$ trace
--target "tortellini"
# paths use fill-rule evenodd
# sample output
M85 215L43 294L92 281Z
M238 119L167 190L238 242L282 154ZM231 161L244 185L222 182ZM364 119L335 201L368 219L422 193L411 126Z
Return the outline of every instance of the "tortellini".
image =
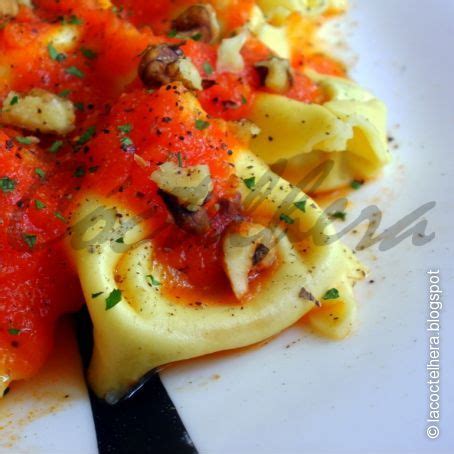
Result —
M96 394L114 403L149 371L169 363L215 352L247 346L271 337L288 327L308 313L309 321L314 328L331 337L342 338L350 332L355 316L356 305L352 293L352 285L366 273L349 250L339 242L328 244L329 236L335 233L334 228L319 207L303 193L269 170L263 162L248 151L238 152L234 163L237 177L256 184L241 184L240 192L245 213L252 220L254 227L264 226L264 231L275 238L266 244L275 249L276 261L262 282L245 296L230 303L209 297L200 305L192 305L187 301L175 301L165 293L166 282L163 265L155 258L153 241L146 221L123 233L125 245L114 242L123 221L132 217L134 213L110 199L99 198L96 194L85 194L73 220L74 229L84 232L84 241L94 243L82 249L69 245L68 249L76 264L94 327L94 350L89 372L89 380ZM110 241L96 241L97 234L107 225L111 226ZM324 300L324 294L335 287L339 292L338 298ZM115 306L106 311L106 296L116 296ZM102 222L93 214L100 206L105 208Z
M318 74L312 71L307 74L322 87L328 100L322 105L307 104L279 95L262 93L257 96L249 118L261 129L261 133L251 142L251 150L268 164L277 168L282 176L294 184L301 182L310 172L321 164L329 161L330 171L315 192L322 192L332 190L347 185L353 180L363 180L373 178L390 160L390 155L387 145L387 111L385 105L371 94L354 83L346 79Z
M291 42L287 28L284 24L273 25L267 21L263 12L259 7L255 6L252 10L248 25L249 30L264 44L279 57L288 59L291 57L292 49Z

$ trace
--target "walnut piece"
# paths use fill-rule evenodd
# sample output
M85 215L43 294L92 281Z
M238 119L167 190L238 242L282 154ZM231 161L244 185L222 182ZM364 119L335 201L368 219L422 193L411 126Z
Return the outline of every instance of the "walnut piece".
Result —
M149 45L143 53L138 69L139 76L143 83L146 87L156 89L163 85L178 81L182 82L188 89L197 90L202 90L202 79L197 69L190 59L186 58L179 46L167 44Z
M293 77L291 71L289 60L274 56L267 60L254 64L260 76L262 84L272 91L278 93L285 93L290 89L293 83Z
M75 126L75 115L73 103L69 100L65 99L43 89L33 89L24 95L14 92L10 92L3 103L0 119L2 123L36 132L64 135L73 130Z
M267 228L258 224L246 222L232 224L228 229L223 239L224 269L230 281L233 292L238 299L243 298L247 293L249 289L249 279L252 272L260 272L272 266L277 258L276 241L271 231Z
M195 38L196 37L202 41L208 43L213 43L219 38L220 32L220 26L217 17L216 12L212 6L208 4L197 4L191 6L178 16L172 23L173 28L177 32L179 37Z

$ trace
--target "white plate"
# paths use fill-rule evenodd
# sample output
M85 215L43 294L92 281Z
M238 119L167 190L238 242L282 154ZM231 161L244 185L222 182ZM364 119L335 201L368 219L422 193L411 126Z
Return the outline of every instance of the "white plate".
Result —
M364 0L355 2L343 26L349 46L358 59L352 76L385 100L390 110L390 133L396 140L395 161L383 178L352 197L349 220L366 205L377 204L384 214L379 233L428 202L436 201L436 207L424 216L428 223L427 233L435 232L436 238L427 245L416 247L409 238L385 253L374 247L359 255L371 267L374 284L364 283L356 287L360 306L360 323L354 335L342 342L333 342L316 337L297 325L263 347L240 353L224 355L182 364L163 373L163 380L198 449L204 453L436 453L454 452L454 364L453 357L454 309L448 306L454 292L453 243L451 233L454 216L454 113L454 71L452 30L454 7L452 0L434 0L430 3L407 0ZM21 428L14 452L96 452L93 427L83 393L59 413L43 418ZM429 336L427 330L429 287L427 270L440 268L444 305L441 315L441 346L442 362L440 438L430 441L426 435L429 401L427 362L429 358ZM347 241L354 245L358 235L349 235ZM58 432L57 427L69 427L64 434ZM0 434L0 447L6 438Z

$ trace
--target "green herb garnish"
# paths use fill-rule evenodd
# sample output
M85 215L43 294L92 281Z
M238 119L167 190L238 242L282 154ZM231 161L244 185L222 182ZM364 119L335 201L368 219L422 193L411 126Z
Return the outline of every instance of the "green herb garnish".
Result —
M85 176L85 168L81 166L79 167L77 167L74 173L74 176L78 178Z
M339 298L340 296L338 289L334 288L333 288L329 290L328 290L323 297L324 300L334 300Z
M14 95L11 100L9 104L10 105L12 106L13 105L17 104L19 101L19 96L15 95Z
M307 199L300 201L294 203L295 207L299 210L303 212L306 212L306 209Z
M76 16L75 15L71 15L68 19L63 19L62 22L63 24L74 25L80 25L83 23L82 19L80 19Z
M52 153L57 153L63 145L64 144L63 141L59 140L57 140L52 143L52 144L48 149L49 152Z
M55 212L54 214L56 218L60 220L65 223L67 222L66 218L59 212Z
M133 145L133 141L128 137L126 136L120 138L120 142L123 148L124 147L128 147L132 145Z
M63 53L58 52L56 48L54 47L52 43L49 43L47 47L50 58L55 61L60 62L61 62L66 59L66 55Z
M84 78L85 76L84 72L74 66L71 66L67 68L66 67L65 72L76 77L80 78Z
M358 180L354 180L353 182L352 180L351 187L355 190L357 190L361 188L364 183L363 182Z
M20 334L21 330L16 328L9 328L8 331L9 334L12 335L16 335Z
M35 174L39 176L41 179L45 179L46 175L45 171L44 171L40 168L36 168L35 170Z
M11 192L15 189L16 185L16 181L8 177L3 177L1 178L0 179L0 188L4 193Z
M32 139L29 137L20 136L16 136L15 138L17 142L21 144L28 145L32 144Z
M295 221L289 216L283 213L280 216L280 220L284 222L289 225L294 224Z
M83 145L89 141L94 135L96 132L96 127L94 126L90 126L79 138L76 143L78 145Z
M81 48L80 50L83 55L87 58L91 60L96 58L98 54L94 51L88 48Z
M206 121L199 119L198 118L195 122L195 126L197 130L203 130L209 127L210 123Z
M106 310L110 310L120 302L122 298L122 294L120 290L118 289L114 289L105 300L106 306Z
M147 275L146 278L152 286L159 286L162 284L157 280L155 279L153 275Z
M206 74L209 75L213 74L213 68L209 62L205 62L204 64L203 62L203 69Z
M126 134L127 134L131 132L133 128L132 124L128 123L127 123L125 124L124 124L117 126L117 129L122 132Z
M36 244L37 238L37 236L33 234L23 234L23 238L25 242L29 247L31 249L33 249Z
M41 210L45 208L46 206L43 202L37 199L35 201L35 206L37 210Z
M251 178L243 179L243 181L247 188L251 190L255 188L256 182L256 181L255 177L249 177Z
M57 95L64 98L68 97L71 92L71 90L69 89L65 89L63 90Z
M347 214L346 212L336 211L338 212L336 212L329 214L329 217L332 219L338 219L344 221L346 220Z

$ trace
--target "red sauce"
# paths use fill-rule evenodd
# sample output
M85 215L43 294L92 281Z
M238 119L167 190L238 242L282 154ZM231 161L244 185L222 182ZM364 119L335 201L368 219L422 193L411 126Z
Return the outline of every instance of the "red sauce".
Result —
M82 305L82 299L77 277L68 263L58 240L64 234L67 225L54 214L58 212L64 212L67 190L71 183L71 176L63 170L61 174L55 174L55 167L47 163L43 151L30 147L26 150L14 143L4 131L0 131L0 178L7 175L16 185L13 191L0 194L0 289L0 361L6 370L11 370L13 376L21 378L31 376L44 361L51 349L53 325L58 317L63 313L76 310ZM41 169L46 175L46 183L36 173L36 169Z
M169 160L188 166L203 163L209 166L214 186L213 195L206 206L212 225L206 234L194 237L172 224L155 238L157 258L170 269L179 271L170 275L166 286L176 296L184 296L184 288L198 289L199 295L222 295L225 301L232 301L232 293L222 267L220 235L235 218L231 214L216 210L222 199L234 200L238 183L230 163L240 145L223 120L237 120L247 117L256 93L263 91L254 65L271 54L260 41L251 38L241 51L246 65L241 75L216 72L217 45L168 37L172 18L188 5L198 2L190 0L165 1L131 0L115 1L116 9L99 10L96 0L34 0L35 10L21 8L20 14L0 29L0 71L7 71L0 77L0 100L13 90L23 94L34 88L41 88L68 98L77 108L76 129L66 138L38 134L40 144L19 143L20 138L32 133L12 128L0 129L0 274L0 367L8 371L13 379L29 378L42 366L52 347L52 335L55 322L62 314L78 310L84 302L78 279L61 246L79 193L88 189L103 195L110 194L136 212L152 211L148 221L159 228L169 217L169 212L150 177L159 164ZM209 88L198 93L198 99L210 117L187 111L181 88L173 84L152 93L144 89L136 74L141 53L149 44L164 41L178 43L196 65ZM58 59L51 58L48 45L49 37L59 29L61 22L72 24L78 32L78 45ZM223 10L221 19L226 30L233 30L247 22L253 0L237 0L234 7ZM287 96L305 102L321 102L321 96L316 84L300 73ZM307 65L327 74L342 75L341 70L332 60L319 56L308 60ZM209 124L204 130L194 126L197 117ZM145 168L136 161L134 154L149 164ZM123 125L131 125L130 132L121 131Z

